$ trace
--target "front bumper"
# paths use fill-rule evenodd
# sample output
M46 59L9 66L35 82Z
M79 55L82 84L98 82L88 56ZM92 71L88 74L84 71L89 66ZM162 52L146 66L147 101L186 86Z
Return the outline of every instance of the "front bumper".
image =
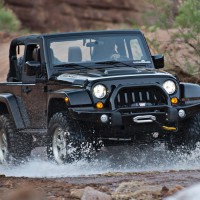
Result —
M111 126L109 127L134 126L148 124L159 126L163 128L163 126L169 127L171 126L176 127L176 131L178 130L179 122L183 121L191 117L200 112L200 103L193 105L178 106L176 107L166 105L160 106L142 107L126 108L122 108L114 110L109 110L105 109L99 110L91 107L77 108L71 108L70 111L74 119L79 120L98 125ZM179 110L185 110L185 115L182 119L179 115ZM106 122L102 122L101 118L103 114L109 118Z

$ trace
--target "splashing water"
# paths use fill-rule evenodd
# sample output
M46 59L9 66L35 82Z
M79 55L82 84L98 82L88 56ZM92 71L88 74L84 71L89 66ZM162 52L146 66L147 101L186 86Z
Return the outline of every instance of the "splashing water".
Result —
M84 160L74 163L62 165L58 165L52 162L48 162L45 154L46 151L45 148L39 148L33 151L30 161L21 164L16 166L0 166L0 174L4 174L7 176L14 176L19 177L23 176L28 177L62 177L73 176L88 175L105 173L110 172L130 172L153 171L182 170L200 169L200 145L194 150L189 153L184 153L178 150L175 152L168 151L163 144L160 144L156 147L144 146L137 148L130 146L117 146L113 147L105 148L95 156L93 160L89 162Z

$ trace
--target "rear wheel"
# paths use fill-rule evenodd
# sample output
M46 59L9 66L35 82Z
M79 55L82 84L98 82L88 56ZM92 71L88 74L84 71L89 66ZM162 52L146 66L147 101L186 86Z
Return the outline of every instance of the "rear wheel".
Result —
M92 147L92 143L90 141L86 131L82 128L64 112L60 112L58 113L54 114L50 121L48 131L49 139L47 149L47 154L49 159L51 159L55 160L58 164L62 164L67 162L69 163L80 160L80 159L89 158L93 149Z
M19 134L16 130L13 122L9 117L8 115L0 115L0 163L7 163L11 160L20 160L24 159L31 154L32 146L32 136L27 134Z
M0 163L6 163L8 161L8 157L9 153L8 150L8 140L7 135L4 129L0 128Z

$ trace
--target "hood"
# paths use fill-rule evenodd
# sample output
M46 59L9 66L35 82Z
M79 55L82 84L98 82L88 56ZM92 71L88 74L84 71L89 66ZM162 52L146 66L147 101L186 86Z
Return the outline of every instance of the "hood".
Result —
M119 68L120 67L116 68L112 68L102 69L98 70L98 69L93 70L89 70L77 73L77 70L75 74L73 71L60 75L55 79L57 80L75 84L76 85L84 85L89 82L95 81L99 81L117 79L136 77L154 77L161 77L165 76L166 77L168 76L173 77L172 75L166 72L154 69L144 68L140 69L127 67Z

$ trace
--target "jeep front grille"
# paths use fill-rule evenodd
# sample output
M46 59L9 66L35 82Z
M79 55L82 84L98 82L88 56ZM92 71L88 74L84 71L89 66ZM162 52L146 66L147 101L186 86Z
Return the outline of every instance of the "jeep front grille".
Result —
M163 90L159 87L154 86L152 87L128 87L122 88L120 89L115 97L114 101L115 105L115 108L138 107L136 106L149 106L166 105L167 103L167 99L166 95Z

